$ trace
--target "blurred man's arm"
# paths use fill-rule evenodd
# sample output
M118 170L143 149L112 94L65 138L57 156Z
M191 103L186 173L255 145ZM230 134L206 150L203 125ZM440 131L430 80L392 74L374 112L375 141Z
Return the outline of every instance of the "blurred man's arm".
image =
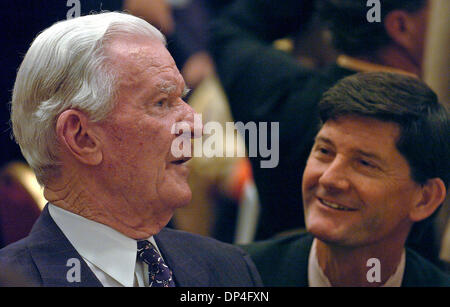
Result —
M311 77L311 72L299 66L296 60L291 56L272 47L273 40L299 32L301 27L307 20L311 12L311 1L287 0L282 2L273 0L240 0L234 2L217 21L213 23L211 49L219 76L227 94L235 119L246 121L277 121L294 111L300 111L305 107L289 99L296 94L296 90L301 89ZM284 106L280 109L281 102ZM291 104L294 110L289 105Z

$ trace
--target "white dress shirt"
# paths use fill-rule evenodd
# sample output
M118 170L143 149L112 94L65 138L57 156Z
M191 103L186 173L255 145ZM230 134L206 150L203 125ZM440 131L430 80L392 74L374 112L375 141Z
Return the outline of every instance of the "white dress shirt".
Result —
M332 287L330 282L324 273L318 262L317 255L316 251L317 239L314 239L310 252L309 256L308 267L308 281L309 287ZM403 251L400 262L395 272L386 282L382 287L399 287L401 286L405 268L405 249Z
M90 268L104 287L121 287L119 286L131 287L136 286L141 287L148 286L148 266L142 262L136 260L137 252L137 240L130 238L115 230L105 225L85 218L70 212L54 205L49 204L49 211L50 215L66 237ZM160 253L153 236L148 239Z

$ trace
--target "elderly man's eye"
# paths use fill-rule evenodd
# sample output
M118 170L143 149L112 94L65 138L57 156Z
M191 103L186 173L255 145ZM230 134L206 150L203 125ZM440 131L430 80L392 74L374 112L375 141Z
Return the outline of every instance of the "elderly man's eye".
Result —
M161 107L165 105L165 100L160 100L155 104L160 107Z

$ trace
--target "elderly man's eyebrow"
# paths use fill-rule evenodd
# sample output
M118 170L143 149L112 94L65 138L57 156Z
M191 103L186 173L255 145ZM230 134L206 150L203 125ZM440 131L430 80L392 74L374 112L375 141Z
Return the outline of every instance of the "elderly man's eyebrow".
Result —
M174 82L170 81L164 81L162 82L161 82L156 85L159 90L164 93L169 95L173 93L177 88L177 86Z
M156 86L160 89L160 91L168 95L170 95L174 93L177 89L177 84L171 81L165 81L160 83ZM182 92L181 97L184 98L188 95L191 90L185 85Z
M191 91L191 89L185 86L182 93L181 98L186 98Z

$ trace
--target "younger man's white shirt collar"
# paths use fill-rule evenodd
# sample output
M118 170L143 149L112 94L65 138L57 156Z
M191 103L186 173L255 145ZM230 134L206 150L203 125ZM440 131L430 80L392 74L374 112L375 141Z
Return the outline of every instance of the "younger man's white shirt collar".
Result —
M54 221L77 251L87 263L94 273L104 286L121 286L132 287L135 285L143 286L145 278L145 270L142 265L136 265L137 247L137 241L105 225L85 218L51 204L49 204L49 212ZM148 240L159 250L152 235Z
M317 239L314 239L311 248L309 256L308 265L308 283L309 287L332 287L330 282L324 273L318 262L316 250ZM406 258L405 253L405 249L403 251L400 262L395 272L386 282L382 287L399 287L401 286L405 269Z

